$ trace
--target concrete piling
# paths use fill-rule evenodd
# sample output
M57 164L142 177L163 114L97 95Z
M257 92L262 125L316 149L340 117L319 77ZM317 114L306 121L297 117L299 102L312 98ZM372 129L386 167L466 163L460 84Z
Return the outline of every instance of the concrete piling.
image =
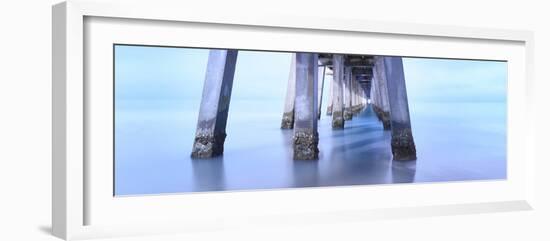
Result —
M344 109L343 96L344 60L344 56L339 54L333 54L333 75L332 98L332 129L344 129L344 122L343 113Z
M351 77L351 111L353 115L356 114L357 108L357 93L356 86L355 75L352 74Z
M377 57L376 63L383 63L385 66L385 75L387 83L387 90L391 121L391 143L393 159L398 161L405 160L416 160L416 150L412 134L409 110L408 105L408 100L404 75L402 57Z
M281 129L292 129L294 125L294 115L295 95L296 73L296 55L294 52L291 56L291 62L288 81L287 86L284 109L281 124Z
M375 64L373 70L373 80L376 84L377 98L378 106L374 106L373 108L379 118L383 124L384 130L390 130L391 126L390 117L390 107L388 97L387 84L387 80L385 72L386 68L383 59L385 57L375 57Z
M334 80L331 80L329 84L329 98L327 104L327 109L326 113L328 116L332 115L333 103L333 88ZM334 79L334 74L333 77Z
M344 67L345 74L344 81L344 110L343 114L344 120L351 120L353 115L352 110L352 80L351 75L352 71L351 67Z
M293 142L293 160L317 160L319 151L318 146L319 138L317 128L317 113L318 107L317 103L318 89L318 55L310 53L296 53L296 83L295 88L296 92L295 111L295 120Z
M192 158L209 158L224 154L223 153L224 142L226 137L226 129L228 113L238 50L210 50L204 83L194 144L192 150Z
M320 71L321 75L320 79L321 79L320 83L318 83L318 105L317 118L320 119L321 117L321 111L323 95L324 85L326 70L326 66L322 66Z

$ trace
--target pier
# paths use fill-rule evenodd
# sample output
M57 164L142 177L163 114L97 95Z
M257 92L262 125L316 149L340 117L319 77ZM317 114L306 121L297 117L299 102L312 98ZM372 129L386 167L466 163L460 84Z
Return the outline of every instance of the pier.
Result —
M307 53L292 53L285 101L280 105L284 106L280 125L280 129L292 129L293 152L293 160L317 160L319 153L323 151L319 146L318 121L321 117L323 93L329 95L326 114L332 118L332 129L335 131L346 128L346 122L351 120L367 108L372 108L383 128L391 133L391 147L394 161L416 160L416 150L410 120L405 78L402 58L381 56ZM231 91L238 52L237 50L210 50L196 131L191 157L195 159L205 159L223 155L223 147L226 136L227 115L230 110ZM333 75L327 91L323 88L326 75Z

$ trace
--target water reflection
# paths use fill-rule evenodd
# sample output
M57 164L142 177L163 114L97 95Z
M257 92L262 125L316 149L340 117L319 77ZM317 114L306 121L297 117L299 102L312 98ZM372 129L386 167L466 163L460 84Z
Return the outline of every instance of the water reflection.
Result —
M414 182L415 178L416 170L416 161L393 161L391 170L392 176L392 183L409 183Z
M319 164L317 160L298 160L293 162L292 169L292 175L294 187L314 187L319 186Z
M191 161L192 163L194 187L194 191L210 191L225 190L226 187L225 180L224 160L222 156L217 158L207 159L192 159Z

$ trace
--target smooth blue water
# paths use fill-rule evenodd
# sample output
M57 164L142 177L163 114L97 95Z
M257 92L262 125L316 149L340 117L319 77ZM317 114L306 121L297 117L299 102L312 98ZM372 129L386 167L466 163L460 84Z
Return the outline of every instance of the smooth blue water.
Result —
M418 160L406 162L391 162L390 131L384 131L371 110L367 109L346 124L346 129L333 131L330 126L330 117L323 112L319 125L320 157L319 161L292 161L292 130L279 130L283 104L282 100L269 100L255 101L237 100L231 102L224 153L222 157L206 160L191 160L190 155L194 137L199 105L198 101L130 101L117 101L115 127L115 195L124 195L172 193L204 191L258 189L367 184L456 181L502 179L506 178L506 104L502 102L483 102L477 103L455 102L443 102L435 103L410 101L413 134L416 144Z

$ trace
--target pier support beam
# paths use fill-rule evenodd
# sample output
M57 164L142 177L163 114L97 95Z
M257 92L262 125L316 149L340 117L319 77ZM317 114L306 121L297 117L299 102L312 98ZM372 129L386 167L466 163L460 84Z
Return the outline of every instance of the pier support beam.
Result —
M358 101L360 109L360 112L365 106L364 102L365 98L365 92L363 88L359 82L357 82L358 90Z
M371 92L370 97L371 95L371 101L373 108L373 110L380 122L382 119L380 113L381 107L381 103L380 98L381 100L380 94L378 81L378 77L376 77L376 70L373 69L373 76L372 81Z
M281 124L281 129L292 129L294 125L294 115L295 95L296 73L296 55L294 52L291 56L291 62L289 76L287 86L287 90L285 100L284 110L282 119Z
M361 102L360 87L358 82L356 80L355 85L355 105L356 109L354 113L359 113L361 109Z
M362 88L359 83L357 79L355 79L356 93L356 103L357 109L356 111L357 113L361 111L363 106L362 105L362 97L361 92L363 91Z
M344 63L344 59L343 55L335 54L333 56L333 75L332 98L332 129L344 129L343 106L343 91Z
M364 101L365 101L364 96L364 91L360 85L358 90L359 92L358 96L359 112L363 110L365 106Z
M332 115L333 103L333 88L334 80L331 80L329 84L329 98L327 104L327 109L326 113L328 116Z
M370 102L372 106L372 108L376 115L379 120L381 120L381 119L377 110L378 107L379 109L379 93L377 89L377 82L375 81L375 77L373 77L372 80L371 87L370 92L371 90L370 97ZM374 74L374 71L373 72Z
M360 91L361 95L361 98L362 108L368 107L369 101L368 94L367 90L363 89L362 87Z
M390 108L391 126L391 131L392 135L391 140L392 152L394 160L416 160L416 150L412 134L405 81L402 58L400 57L381 57L376 60L376 65L384 64L385 74L387 82L387 91Z
M355 79L355 75L352 74L351 79L351 99L351 110L352 114L356 114L357 106L357 93Z
M356 75L352 75L353 98L352 101L352 108L353 114L357 114L358 113L362 110L361 93L361 87L359 83Z
M362 105L362 108L366 107L368 102L368 97L370 93L367 92L366 88L365 88L362 86L360 86L360 94L361 92L360 98L361 96L360 100L362 101L360 101Z
M376 91L378 106L373 106L373 108L379 118L383 124L384 130L390 130L391 126L390 117L390 106L388 98L387 82L386 73L386 68L383 59L385 57L375 57L375 65L373 69L373 80L376 85Z
M317 118L320 119L321 117L321 111L324 88L324 83L326 71L326 66L322 66L321 74L321 81L322 82L318 83L318 105Z
M352 75L351 67L345 67L345 78L344 89L345 93L344 94L344 112L343 114L344 120L351 120L353 115L352 110L352 85L351 87L352 82L351 73Z
M318 68L318 55L309 53L296 53L296 82L295 121L293 141L293 160L317 160L319 151L318 146L319 138L317 128L317 114Z
M226 137L226 127L234 74L238 50L210 50L203 89L196 134L191 156L193 158L209 158L224 154L223 153L224 142Z
M366 88L360 85L359 92L360 90L360 98L361 108L363 109L367 106L368 100L368 94Z

